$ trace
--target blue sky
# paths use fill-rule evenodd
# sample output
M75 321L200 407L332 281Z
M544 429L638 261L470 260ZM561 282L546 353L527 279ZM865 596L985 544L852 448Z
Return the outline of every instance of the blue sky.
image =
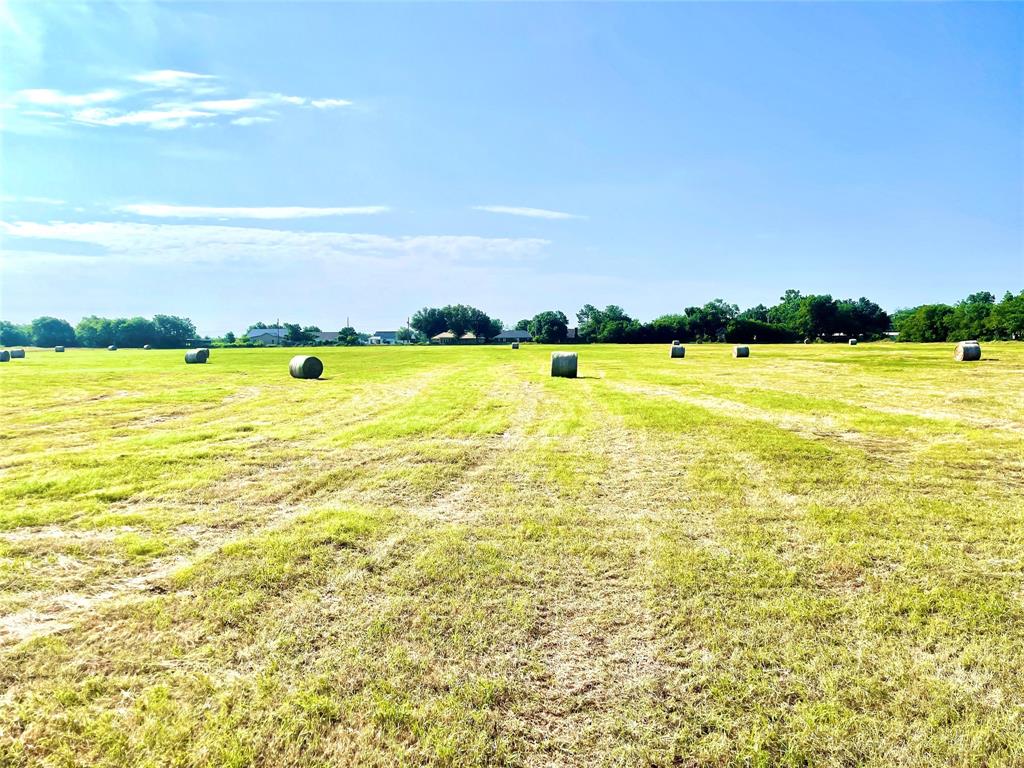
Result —
M394 329L420 306L467 302L511 323L542 310L615 302L642 320L718 297L746 306L773 302L787 288L875 299L888 309L929 301L954 301L976 290L1024 289L1024 6L1018 4L556 4L443 5L34 3L0 5L0 230L3 252L0 316L20 322L45 313L59 316L184 314L212 335L276 317L337 330L348 319L361 330Z

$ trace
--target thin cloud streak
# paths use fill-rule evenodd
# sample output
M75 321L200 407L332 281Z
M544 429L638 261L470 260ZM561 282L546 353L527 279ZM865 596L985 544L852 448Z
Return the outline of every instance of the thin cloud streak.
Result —
M253 219L276 220L355 215L376 215L390 212L391 208L387 206L313 207L289 206L249 207L227 207L179 205L154 203L116 205L112 211L154 218L180 218Z
M492 205L481 205L479 206L473 206L473 209L486 212L552 220L585 219L585 216L578 215L564 212L538 208Z
M324 232L306 232L224 225L161 224L128 222L17 222L0 222L0 233L15 240L8 243L5 258L17 253L17 259L5 259L5 265L23 271L31 271L34 266L57 262L107 263L181 265L189 263L267 262L292 264L304 260L321 260L334 263L359 264L424 270L442 268L457 264L467 265L530 259L540 256L551 241L537 238L488 238L470 235L428 235L390 236L362 233ZM47 241L45 249L34 251L27 245L35 240ZM67 242L66 251L53 243L61 241ZM82 253L83 246L92 252Z

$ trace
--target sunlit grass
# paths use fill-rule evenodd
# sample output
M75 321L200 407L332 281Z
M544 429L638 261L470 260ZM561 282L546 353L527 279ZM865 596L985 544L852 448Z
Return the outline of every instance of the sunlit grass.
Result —
M208 365L185 366L180 351L34 351L0 370L0 765L1024 765L1024 347L987 343L980 363L955 364L950 345L884 345L753 346L748 360L733 360L724 345L690 345L685 360L670 360L665 347L580 346L581 380L550 379L547 347L318 349L326 370L322 381L293 381L286 372L291 350L215 350Z

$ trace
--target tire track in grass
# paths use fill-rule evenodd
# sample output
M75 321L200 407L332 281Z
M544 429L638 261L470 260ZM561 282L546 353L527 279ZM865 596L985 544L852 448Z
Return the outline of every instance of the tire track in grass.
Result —
M511 462L528 473L511 499L530 525L548 525L532 554L537 560L536 620L527 655L526 699L511 710L506 726L514 733L527 766L639 764L667 751L672 731L660 705L671 674L664 645L664 622L651 609L650 584L655 538L669 521L687 517L691 530L707 534L681 494L675 493L686 465L675 452L627 426L600 401L600 383L578 382L580 393L556 395L547 387L541 409L549 423L564 418L583 421L572 435L548 436L541 429L526 438ZM564 482L566 469L587 474L581 483ZM568 397L578 398L575 407L564 402Z

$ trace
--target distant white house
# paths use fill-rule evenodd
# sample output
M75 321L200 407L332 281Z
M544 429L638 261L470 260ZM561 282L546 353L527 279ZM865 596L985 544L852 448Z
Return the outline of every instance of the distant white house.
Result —
M371 345L393 345L398 343L397 335L397 331L378 331L369 337L368 342Z
M247 335L248 340L254 344L273 345L283 345L287 334L286 328L260 328L250 330Z
M489 340L496 343L509 342L527 342L532 341L533 337L527 330L506 329L496 336L493 337Z

